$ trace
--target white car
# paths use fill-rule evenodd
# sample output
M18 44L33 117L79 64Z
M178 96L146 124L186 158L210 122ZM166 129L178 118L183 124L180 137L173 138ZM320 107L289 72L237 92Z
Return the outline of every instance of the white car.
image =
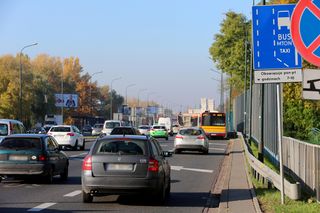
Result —
M138 128L138 129L142 136L143 135L150 135L150 131L151 127L148 125L140 125Z
M59 146L64 147L70 147L74 150L77 150L80 146L80 150L84 150L85 146L85 140L79 129L75 126L71 125L59 125L51 127L47 134L53 136L59 145Z

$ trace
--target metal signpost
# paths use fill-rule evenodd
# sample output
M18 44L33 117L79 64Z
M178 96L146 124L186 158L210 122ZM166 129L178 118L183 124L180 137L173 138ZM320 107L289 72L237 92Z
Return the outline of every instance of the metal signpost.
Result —
M301 70L302 64L302 60L295 47L291 38L290 28L291 24L291 18L295 5L270 5L264 6L252 6L252 28L254 55L254 70L255 83L277 83L276 87L277 89L277 120L278 132L279 154L280 171L281 181L281 203L284 204L284 179L283 170L282 147L282 124L280 87L280 83L287 82L302 82L302 74Z
M291 30L293 42L297 49L304 59L317 66L320 67L320 0L300 0L295 9L292 16Z

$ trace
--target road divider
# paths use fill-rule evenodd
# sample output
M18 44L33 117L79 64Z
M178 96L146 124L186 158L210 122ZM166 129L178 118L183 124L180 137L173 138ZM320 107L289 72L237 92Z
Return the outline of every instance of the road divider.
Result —
M66 197L74 197L80 194L81 194L82 191L81 190L78 190L74 191L63 196Z
M57 203L44 203L42 204L37 206L31 209L27 210L29 212L38 212L48 208L56 204Z
M212 173L215 171L211 170L202 169L190 168L186 168L182 166L171 166L171 170L178 171L184 170L187 171L201 172L204 173Z

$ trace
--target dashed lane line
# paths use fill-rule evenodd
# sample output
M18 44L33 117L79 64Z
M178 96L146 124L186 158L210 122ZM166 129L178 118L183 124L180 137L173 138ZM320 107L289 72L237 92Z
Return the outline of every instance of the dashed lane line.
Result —
M81 190L78 190L74 191L63 196L66 197L74 197L80 194L81 194L82 191Z
M58 203L44 203L42 204L37 206L31 209L27 210L29 212L38 212L50 207Z

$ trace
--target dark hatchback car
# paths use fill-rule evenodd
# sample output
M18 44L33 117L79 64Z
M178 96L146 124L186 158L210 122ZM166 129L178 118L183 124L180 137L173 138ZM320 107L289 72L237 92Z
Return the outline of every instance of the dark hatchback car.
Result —
M101 138L96 141L88 154L85 158L82 165L82 186L83 202L92 202L94 196L115 195L142 193L146 193L155 197L158 203L163 203L170 192L170 166L166 158L172 155L170 152L163 151L157 141L153 138L145 136L132 135L120 136L112 135Z
M116 127L111 131L110 135L140 135L140 134L139 130L134 127L122 126L124 127Z
M60 175L62 180L66 180L68 177L68 169L69 161L67 156L64 152L60 150L58 145L54 138L51 136L43 134L16 134L4 138L0 144L0 179L6 176L38 176L47 183L53 183L53 176Z
M85 136L91 136L92 134L92 128L93 130L92 126L88 125L85 125L82 129L82 134Z

